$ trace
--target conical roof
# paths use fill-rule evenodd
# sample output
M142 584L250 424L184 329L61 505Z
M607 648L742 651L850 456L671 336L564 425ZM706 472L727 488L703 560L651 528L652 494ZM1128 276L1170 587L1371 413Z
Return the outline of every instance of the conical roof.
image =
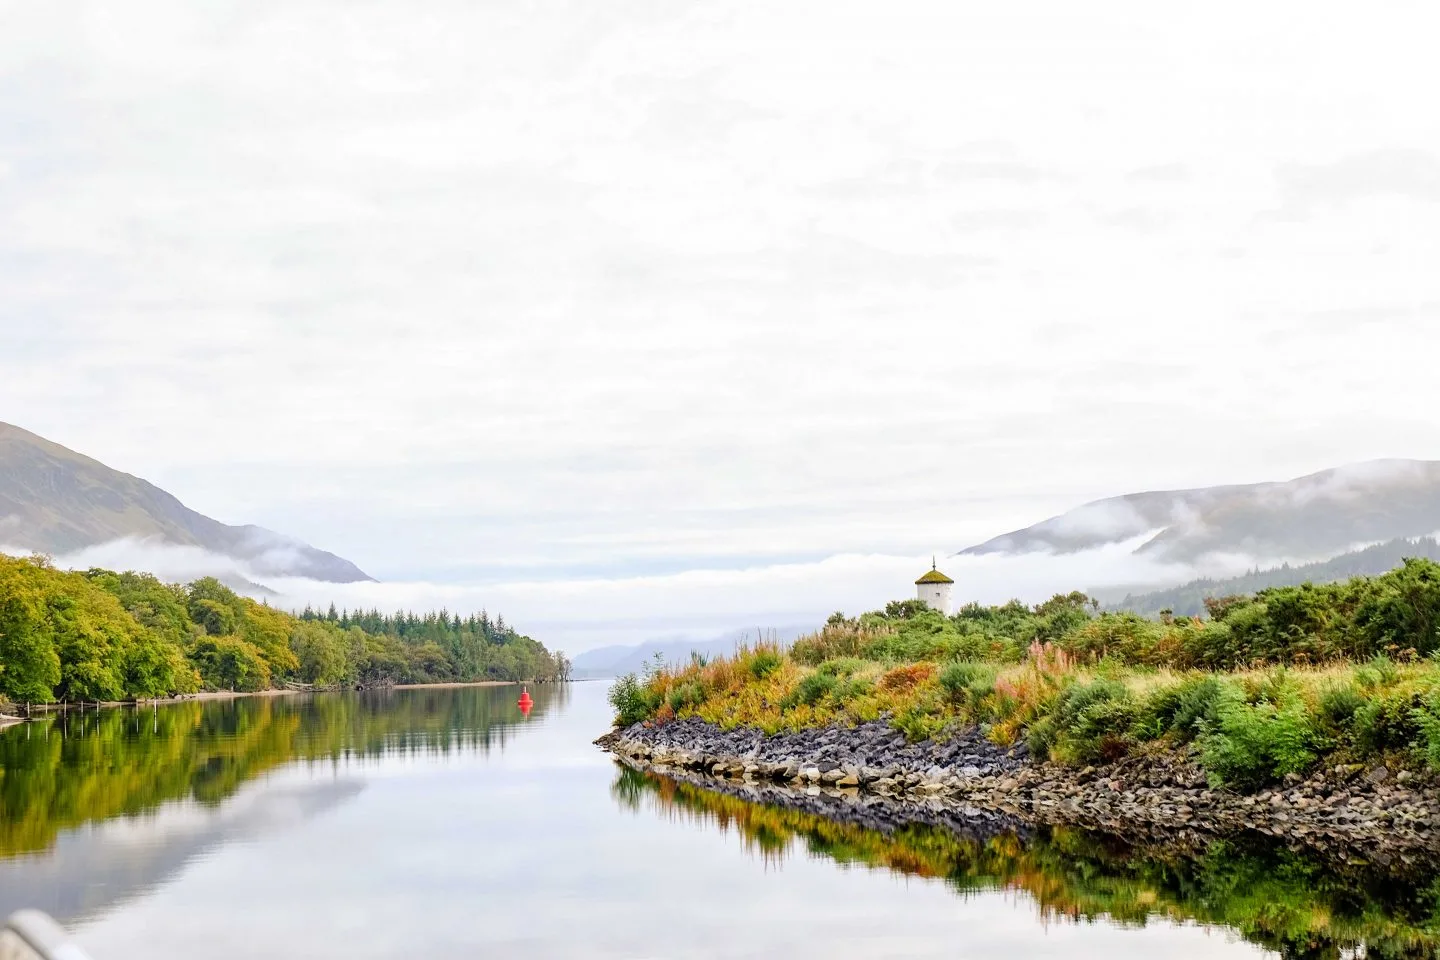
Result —
M926 573L916 581L916 585L925 584L938 584L955 583L953 579L940 572L936 568Z

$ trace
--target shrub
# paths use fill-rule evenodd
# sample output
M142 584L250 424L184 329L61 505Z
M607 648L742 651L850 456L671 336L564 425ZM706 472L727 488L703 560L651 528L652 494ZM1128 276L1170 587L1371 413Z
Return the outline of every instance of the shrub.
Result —
M1321 694L1318 707L1318 713L1321 720L1334 730L1344 730L1349 729L1355 716L1366 704L1366 699L1353 684L1348 683L1326 688Z
M1200 742L1202 763L1215 786L1228 784L1251 789L1290 773L1300 773L1314 763L1319 739L1300 693L1290 684L1280 690L1275 701L1247 702L1239 689L1225 686L1216 706L1214 723L1205 723Z
M1207 724L1215 721L1218 706L1221 700L1225 685L1217 678L1211 676L1191 677L1174 687L1157 694L1153 701L1156 718L1164 721L1164 732L1172 733L1183 742L1191 741L1200 734Z
M809 665L816 665L832 658L859 656L876 638L893 632L893 628L883 623L875 624L862 624L854 619L837 623L829 622L819 633L800 638L791 646L790 654L797 662Z
M761 680L765 679L779 669L783 661L782 657L776 650L766 648L755 651L749 659L748 665L750 671L755 678Z
M902 692L910 690L933 677L936 671L934 664L922 662L898 666L883 675L879 684L880 688L888 692Z
M847 678L864 669L868 665L865 660L855 657L843 657L825 661L819 665L817 672L831 676Z
M1426 708L1425 698L1420 690L1402 689L1371 693L1356 710L1352 719L1352 732L1357 747L1366 752L1381 752L1389 750L1408 750L1422 742L1424 734L1416 713Z
M1420 707L1414 710L1414 720L1421 733L1422 740L1417 745L1431 768L1440 769L1440 687L1431 691L1424 699Z
M1388 656L1380 655L1373 658L1363 667L1356 672L1356 680L1363 689L1371 691L1384 687L1392 686L1397 682L1399 673L1398 668Z
M912 706L904 710L894 719L893 724L906 738L910 742L918 742L933 738L943 731L945 725L942 719L928 712Z
M1135 718L1136 710L1132 695L1121 682L1102 678L1089 683L1076 683L1063 690L1050 710L1031 725L1027 740L1031 750L1040 755L1067 762L1081 762L1099 759L1116 759L1127 750L1129 742L1128 731Z
M796 687L781 699L780 706L783 711L802 703L811 707L836 690L840 682L832 675L817 672L805 676Z
M663 702L660 694L641 683L634 673L630 673L620 677L612 684L608 694L609 703L616 711L616 724L620 726L628 726L648 719L655 714Z
M960 706L975 706L993 691L998 674L998 668L993 664L959 661L948 664L939 674L939 683L950 701Z
M687 708L696 707L703 703L706 699L705 692L698 682L691 681L674 685L668 693L666 701L672 711L678 714Z
M854 701L875 693L875 685L873 681L863 678L852 677L839 683L834 692L834 697L836 701L847 705Z

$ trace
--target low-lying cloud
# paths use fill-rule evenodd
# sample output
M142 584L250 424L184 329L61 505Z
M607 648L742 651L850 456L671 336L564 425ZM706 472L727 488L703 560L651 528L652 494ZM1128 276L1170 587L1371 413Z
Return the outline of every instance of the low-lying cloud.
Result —
M930 566L931 557L865 553L838 554L814 561L764 564L738 569L699 569L647 576L504 580L479 584L402 581L337 584L304 579L263 577L240 562L193 548L148 541L119 540L53 559L64 568L144 569L173 582L212 574L244 587L245 581L275 592L261 595L270 604L288 609L337 608L422 611L443 608L463 614L484 609L549 645L574 653L610 644L634 643L661 635L705 637L740 627L757 630L819 622L836 609L853 615L914 594L913 580ZM1031 604L1058 592L1109 586L1169 585L1201 575L1228 576L1254 565L1253 557L1211 556L1200 566L1169 564L1133 553L1144 536L1094 549L1066 554L1041 553L946 558L942 569L956 580L955 602L997 603L1016 598Z

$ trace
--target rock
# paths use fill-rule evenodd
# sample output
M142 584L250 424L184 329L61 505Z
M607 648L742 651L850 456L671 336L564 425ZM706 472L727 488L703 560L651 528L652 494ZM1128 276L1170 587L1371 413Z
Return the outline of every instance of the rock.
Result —
M1378 785L1388 780L1390 776L1390 772L1385 766L1381 765L1372 769L1366 774L1366 778L1370 783Z

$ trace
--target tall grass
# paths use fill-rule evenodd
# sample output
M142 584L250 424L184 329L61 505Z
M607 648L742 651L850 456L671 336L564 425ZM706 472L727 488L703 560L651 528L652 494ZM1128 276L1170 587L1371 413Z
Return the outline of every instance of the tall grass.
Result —
M998 744L1026 742L1035 753L1064 764L1112 761L1150 743L1192 750L1215 783L1250 788L1333 762L1427 763L1440 770L1440 662L1420 656L1440 649L1440 565L1415 563L1384 577L1319 588L1287 588L1211 604L1217 619L1149 621L1129 614L1097 614L1082 594L1063 595L1031 609L1014 602L997 607L967 606L952 617L904 603L855 618L833 617L818 633L799 639L788 652L768 643L741 650L734 656L620 679L610 693L620 723L693 715L725 727L748 725L771 731L887 718L911 740L945 736L953 730L978 726Z

